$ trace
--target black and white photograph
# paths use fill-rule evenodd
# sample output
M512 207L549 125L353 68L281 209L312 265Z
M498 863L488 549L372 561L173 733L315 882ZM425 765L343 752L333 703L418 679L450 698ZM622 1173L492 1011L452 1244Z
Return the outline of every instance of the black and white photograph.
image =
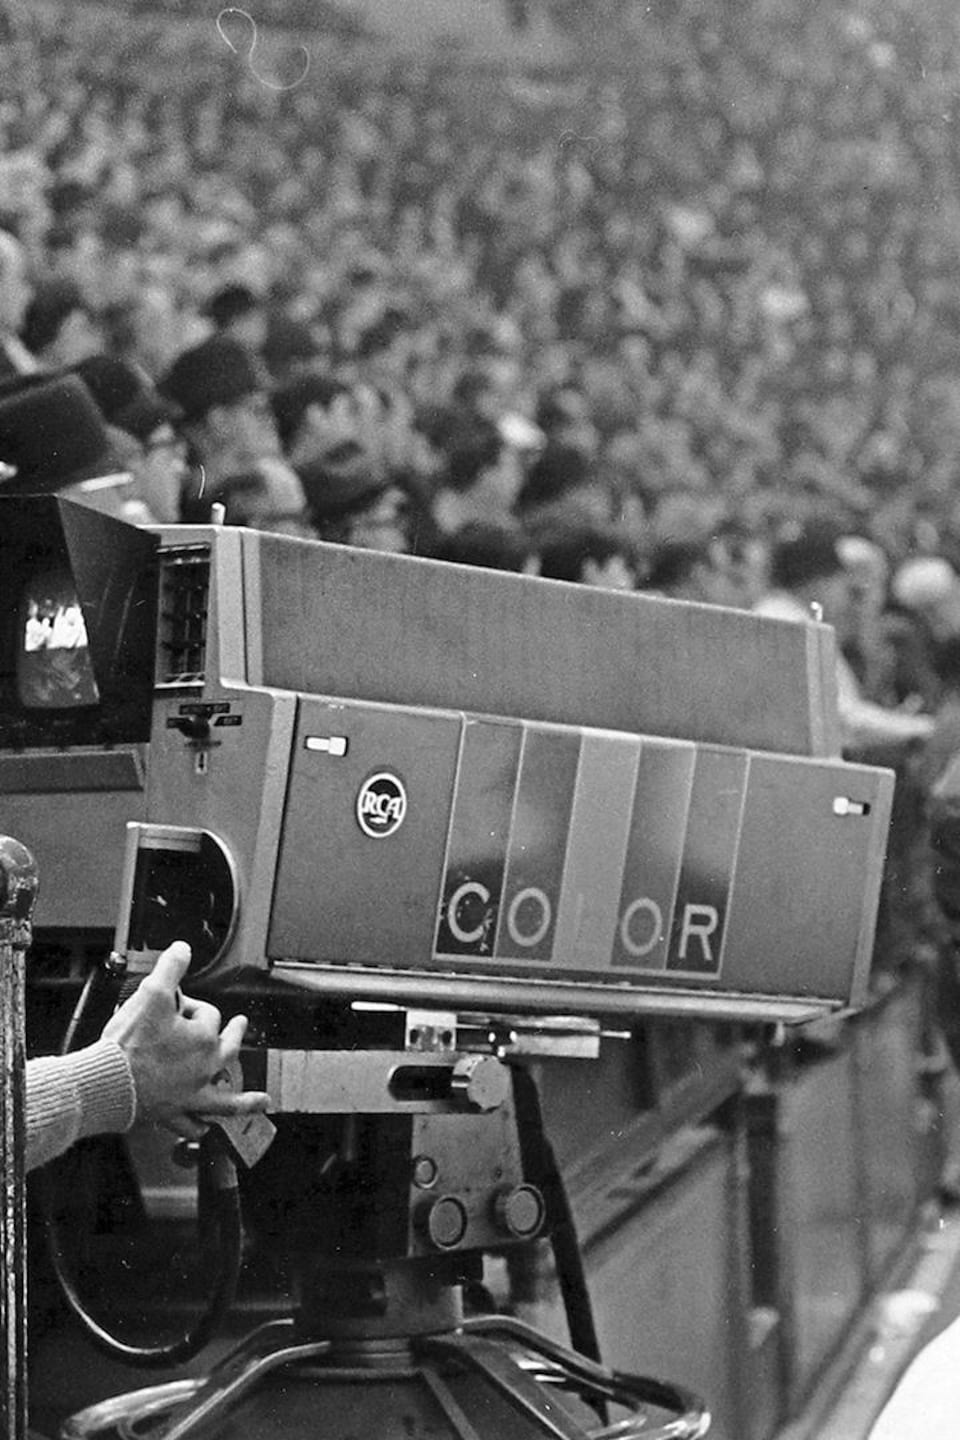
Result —
M943 0L0 0L0 1440L944 1440L960 1431L960 12Z

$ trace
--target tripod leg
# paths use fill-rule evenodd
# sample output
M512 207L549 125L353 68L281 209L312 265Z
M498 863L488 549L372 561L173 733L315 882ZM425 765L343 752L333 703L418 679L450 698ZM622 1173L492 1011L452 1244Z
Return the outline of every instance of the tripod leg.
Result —
M277 1321L263 1326L249 1336L215 1366L198 1391L191 1396L185 1408L164 1433L164 1440L187 1440L203 1424L222 1416L267 1375L291 1362L317 1358L330 1350L329 1342L322 1341L305 1344L283 1344L292 1334L292 1321Z
M552 1399L548 1390L523 1371L501 1345L476 1335L451 1335L430 1339L431 1351L453 1355L480 1371L491 1384L502 1393L521 1411L537 1424L540 1433L558 1440L589 1440L589 1433L576 1423L566 1410Z

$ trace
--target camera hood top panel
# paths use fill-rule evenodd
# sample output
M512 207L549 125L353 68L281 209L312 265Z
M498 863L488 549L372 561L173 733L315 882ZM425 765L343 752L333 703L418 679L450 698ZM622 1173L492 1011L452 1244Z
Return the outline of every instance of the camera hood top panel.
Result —
M513 574L247 533L244 538L245 565L258 579L258 605L247 625L259 624L256 683L301 691L622 730L813 756L839 753L833 631L827 626L763 620L748 613Z
M613 729L811 756L839 754L833 632L826 626L759 619L748 613L228 528L182 527L136 529L53 496L0 499L0 746L146 739L142 696L152 682L198 686L224 678L294 691ZM44 624L65 630L85 620L89 654L58 691L55 679L71 649L51 634L39 649L33 631ZM125 700L131 713L114 720L104 709L121 710Z

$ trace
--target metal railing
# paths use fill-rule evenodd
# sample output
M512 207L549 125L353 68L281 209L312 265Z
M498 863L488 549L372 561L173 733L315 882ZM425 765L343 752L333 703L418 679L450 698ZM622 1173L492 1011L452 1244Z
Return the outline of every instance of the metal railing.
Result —
M31 853L16 840L0 836L0 1098L0 1168L3 1180L3 1199L0 1211L0 1332L3 1347L2 1376L0 1380L0 1434L10 1440L25 1440L27 1429L26 1284L25 1141L25 955L30 943L32 913L37 887L37 870Z

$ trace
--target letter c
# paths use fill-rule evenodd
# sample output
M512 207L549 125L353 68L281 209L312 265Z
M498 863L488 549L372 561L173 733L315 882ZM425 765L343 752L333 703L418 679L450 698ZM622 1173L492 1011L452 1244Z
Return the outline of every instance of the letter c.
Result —
M488 905L491 897L488 889L477 881L467 881L460 885L451 895L447 908L447 921L448 927L455 940L464 945L475 944L483 938L486 926L483 922L470 932L461 927L457 914L461 902L470 896L477 896L484 906Z

